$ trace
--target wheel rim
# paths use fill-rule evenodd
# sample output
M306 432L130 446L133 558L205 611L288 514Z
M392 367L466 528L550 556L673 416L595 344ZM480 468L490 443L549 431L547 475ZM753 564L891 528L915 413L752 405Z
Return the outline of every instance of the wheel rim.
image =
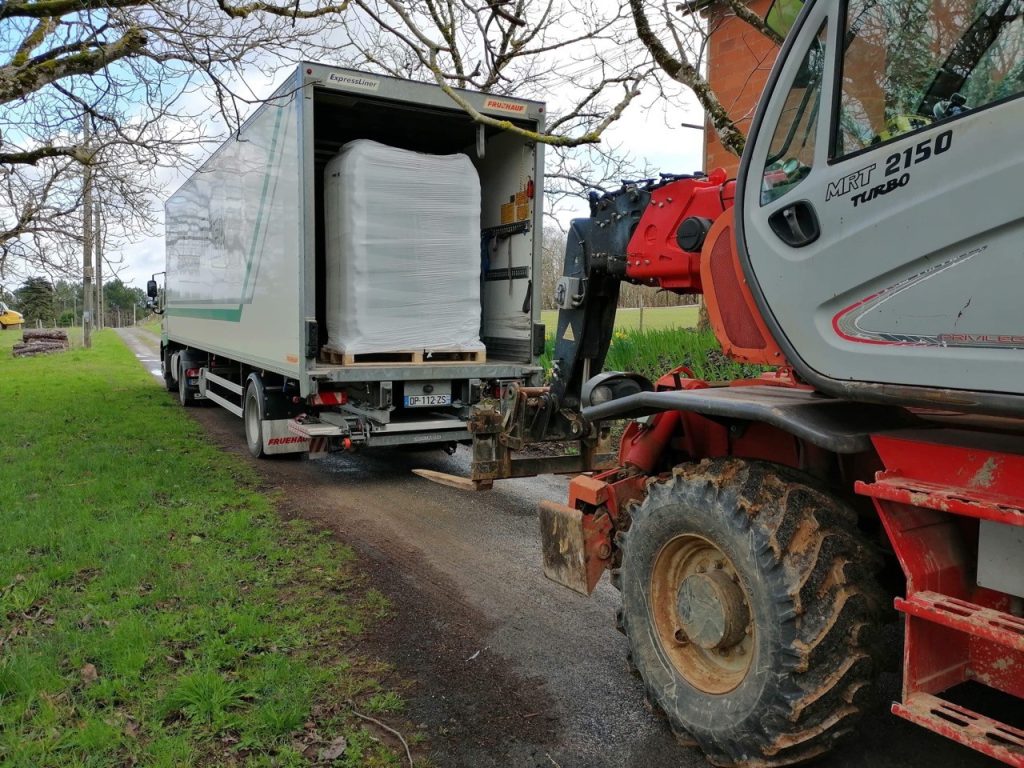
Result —
M246 398L246 406L244 409L244 415L246 436L249 446L253 450L261 446L262 441L259 433L260 425L259 409L257 399L251 389Z
M178 382L179 399L183 405L188 401L188 396L186 370L184 366L180 366L180 370Z
M724 694L736 688L748 674L754 654L756 638L748 596L731 561L719 548L701 536L687 534L674 537L657 554L651 576L651 608L658 641L675 670L694 687L711 694Z

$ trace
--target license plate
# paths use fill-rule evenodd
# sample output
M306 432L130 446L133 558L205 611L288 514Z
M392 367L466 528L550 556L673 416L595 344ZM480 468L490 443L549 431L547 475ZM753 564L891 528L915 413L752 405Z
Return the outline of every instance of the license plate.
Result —
M425 395L404 396L404 407L420 407L443 406L451 405L451 394L441 394L431 395L423 394Z

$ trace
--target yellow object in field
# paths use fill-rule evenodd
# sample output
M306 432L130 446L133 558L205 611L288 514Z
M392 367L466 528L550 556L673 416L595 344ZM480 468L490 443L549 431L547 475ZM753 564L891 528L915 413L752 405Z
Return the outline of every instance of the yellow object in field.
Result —
M5 329L11 327L22 327L24 320L22 314L9 308L6 304L0 302L0 329Z

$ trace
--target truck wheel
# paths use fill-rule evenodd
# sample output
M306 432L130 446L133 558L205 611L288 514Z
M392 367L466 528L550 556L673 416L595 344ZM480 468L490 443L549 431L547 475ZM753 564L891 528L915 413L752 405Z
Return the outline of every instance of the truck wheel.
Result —
M622 561L612 580L622 591L620 626L629 640L632 663L643 679L652 708L663 711L679 741L698 745L714 765L777 766L794 764L824 753L853 728L874 674L873 637L881 604L872 578L878 558L857 531L855 513L840 501L805 484L795 471L759 462L725 459L677 467L669 480L653 484L621 540Z
M195 394L188 385L188 380L186 374L186 365L184 361L179 361L179 373L177 385L179 401L183 407L193 407L196 403Z
M161 370L167 391L172 392L176 391L177 385L172 374L171 367L171 351L166 348L163 352L161 360Z
M262 386L258 379L250 376L246 389L243 404L243 420L247 445L251 455L256 458L265 458L262 427L264 403L264 394Z

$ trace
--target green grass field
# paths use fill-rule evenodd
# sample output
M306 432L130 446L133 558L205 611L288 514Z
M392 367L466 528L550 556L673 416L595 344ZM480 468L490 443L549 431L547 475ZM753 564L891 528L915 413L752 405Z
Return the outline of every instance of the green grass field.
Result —
M688 305L690 306L647 308L643 310L643 330L655 330L667 328L689 328L696 327L698 318L698 305ZM616 315L615 330L632 330L640 328L641 310L637 309L618 309ZM541 322L545 324L548 333L553 334L557 321L557 310L544 310Z
M19 768L223 765L272 766L397 766L399 759L363 728L346 701L365 713L400 710L402 698L375 682L384 667L354 660L365 625L388 611L384 597L361 587L350 550L299 522L282 523L249 467L206 442L198 428L142 368L111 330L95 334L94 347L36 359L13 359L8 352L21 333L0 333L0 407L4 411L0 458L0 756L0 764ZM343 737L346 745L336 760L318 762L320 750Z

